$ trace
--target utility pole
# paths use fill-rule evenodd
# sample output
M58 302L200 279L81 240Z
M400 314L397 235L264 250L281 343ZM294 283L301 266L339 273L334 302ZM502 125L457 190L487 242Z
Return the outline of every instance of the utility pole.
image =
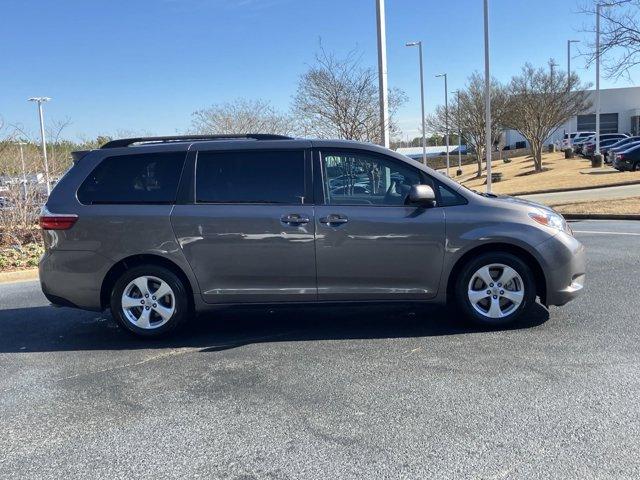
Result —
M457 99L457 112L458 122L457 120L458 126L458 166L457 175L462 175L461 162L461 136L462 132L461 127L460 102L460 91L459 89L455 91Z
M449 121L448 98L448 94L447 73L436 75L436 77L444 77L445 91L445 125L446 155L446 175L449 176L450 163L449 142Z
M51 192L47 154L45 133L43 115L43 111L42 104L47 102L52 99L48 97L32 97L27 100L29 101L36 102L38 106L40 128L41 138L41 145L44 164L47 196L49 196Z
M578 43L581 41L579 40L567 40L567 91L571 91L571 44L574 43Z
M421 103L422 136L422 156L423 164L427 166L426 147L426 135L425 118L424 95L423 67L422 41L418 41L414 42L409 42L404 45L408 47L418 46L419 50L420 89Z
M384 0L376 0L377 32L378 60L379 86L380 116L381 143L384 147L389 148L390 142L388 100L387 66L386 43L385 8Z
M489 33L488 10L488 0L484 0L484 39L485 83L485 133L486 167L487 171L486 192L491 193L492 186L491 165L492 144L491 137L491 100L490 96L491 90L490 65L489 60Z

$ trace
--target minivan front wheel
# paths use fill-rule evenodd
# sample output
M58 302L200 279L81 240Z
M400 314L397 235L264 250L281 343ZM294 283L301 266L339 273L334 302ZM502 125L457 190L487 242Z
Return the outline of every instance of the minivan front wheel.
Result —
M119 325L128 331L141 336L152 337L159 336L175 329L186 321L189 312L186 289L181 280L172 272L166 268L154 265L143 265L127 270L116 282L112 290L110 305L112 314Z
M519 319L535 302L535 284L531 270L521 259L513 255L505 253L488 253L482 255L466 264L457 279L455 292L457 303L469 319L479 324L496 326L512 323Z

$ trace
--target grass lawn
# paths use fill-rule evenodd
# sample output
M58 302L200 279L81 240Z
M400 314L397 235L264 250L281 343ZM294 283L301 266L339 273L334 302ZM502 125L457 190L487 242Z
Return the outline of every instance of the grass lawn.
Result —
M576 189L625 183L640 183L640 172L620 172L612 168L592 169L590 160L577 157L570 159L565 159L562 152L543 154L543 167L547 170L539 173L530 173L533 169L533 162L530 156L514 157L510 163L505 163L501 160L495 159L492 164L493 172L501 172L503 176L501 181L492 183L494 193L505 194L522 194L550 190ZM485 187L486 177L474 178L477 168L476 164L463 166L463 176L453 178L469 188L482 191ZM455 174L456 166L450 173Z
M627 199L614 200L603 202L584 202L552 205L553 208L560 213L565 214L624 214L626 215L631 214L640 215L640 197L625 198Z

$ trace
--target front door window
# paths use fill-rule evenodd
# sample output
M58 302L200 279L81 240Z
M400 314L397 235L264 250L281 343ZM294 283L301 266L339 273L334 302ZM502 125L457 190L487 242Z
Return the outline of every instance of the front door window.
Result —
M322 158L324 185L324 194L327 204L334 205L357 205L396 206L403 205L411 186L422 183L419 171L387 157L357 153L333 152L323 152Z

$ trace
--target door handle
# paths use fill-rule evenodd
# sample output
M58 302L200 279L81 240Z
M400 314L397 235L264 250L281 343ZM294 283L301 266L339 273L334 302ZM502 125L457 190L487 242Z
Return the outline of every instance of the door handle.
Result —
M348 222L348 218L346 216L337 214L329 214L328 216L320 218L320 223L328 225L335 225L344 224Z
M309 223L310 219L306 216L297 214L288 214L281 217L281 222L286 224L295 225L299 225Z

